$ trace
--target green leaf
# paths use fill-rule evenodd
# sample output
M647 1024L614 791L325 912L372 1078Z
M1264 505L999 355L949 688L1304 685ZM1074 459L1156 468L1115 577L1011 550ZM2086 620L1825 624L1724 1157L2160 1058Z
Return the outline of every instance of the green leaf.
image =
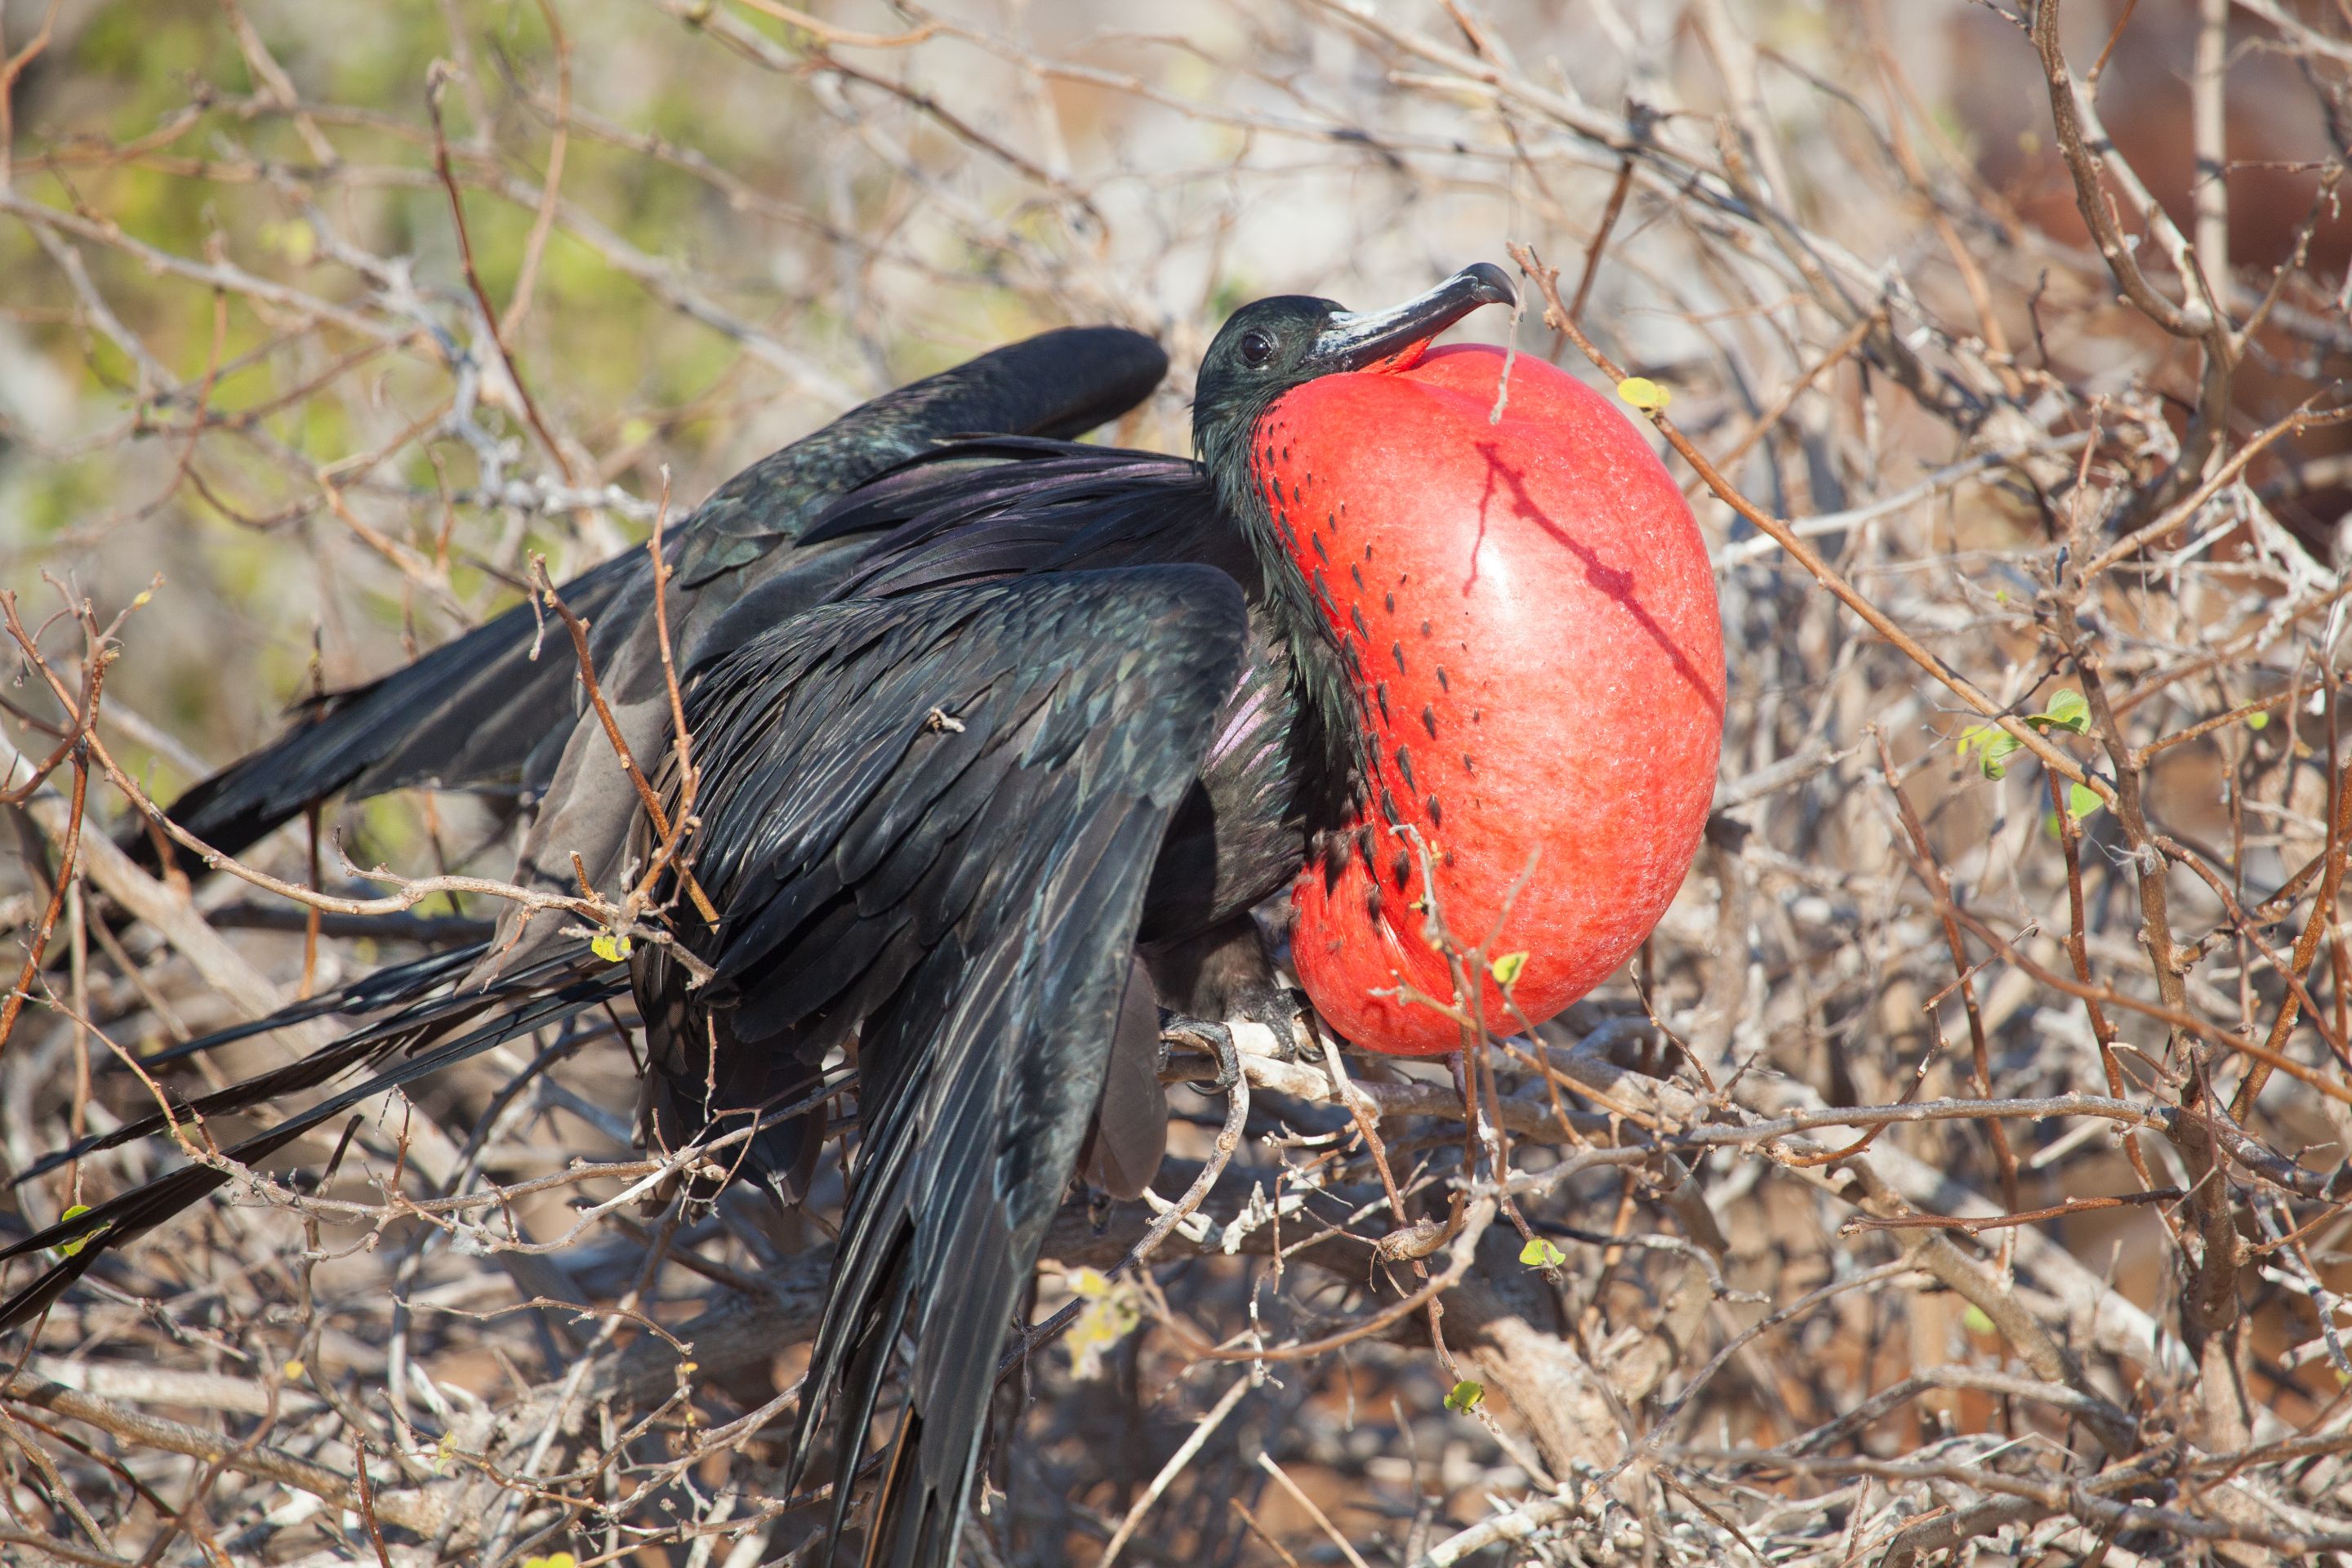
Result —
M1621 381L1617 389L1620 396L1632 405L1643 412L1654 414L1663 411L1672 400L1671 389L1646 377L1633 376Z
M1971 725L1963 731L1958 740L1958 752L1963 761L1968 760L1972 750L1977 752L1978 763L1985 778L1998 780L2005 776L2005 759L2021 748L2022 742L1995 724Z
M631 940L626 934L606 931L600 931L592 938L591 946L593 953L608 963L619 963L629 957L633 947Z
M1529 1267L1559 1268L1566 1262L1566 1254L1549 1239L1538 1237L1530 1239L1525 1244L1519 1255L1519 1262Z
M2079 822L2101 808L2105 803L2095 791L2080 783L2070 784L2067 793L2067 806L2070 816Z
M77 1255L91 1241L103 1233L104 1226L61 1244L54 1249L59 1257L71 1258ZM74 1204L61 1213L59 1223L71 1221L90 1212L89 1205Z
M1965 1326L1973 1332L1989 1335L1996 1333L1996 1327L1992 1321L1980 1307L1971 1304L1964 1310L1963 1319Z
M1444 1403L1446 1409L1456 1414L1465 1414L1475 1408L1484 1399L1483 1384L1472 1380L1464 1380L1454 1384L1446 1396Z
M2047 708L2041 713L2028 716L2025 721L2043 730L2063 729L2078 735L2087 732L2090 718L2087 701L2080 692L2071 689L2063 689L2053 696Z
M2270 721L2270 714L2266 711L2259 710L2246 715L2245 723L2250 730L2258 731L2266 729Z
M1489 965L1491 974L1498 985L1507 988L1516 983L1523 971L1529 955L1526 951L1517 951L1498 955Z

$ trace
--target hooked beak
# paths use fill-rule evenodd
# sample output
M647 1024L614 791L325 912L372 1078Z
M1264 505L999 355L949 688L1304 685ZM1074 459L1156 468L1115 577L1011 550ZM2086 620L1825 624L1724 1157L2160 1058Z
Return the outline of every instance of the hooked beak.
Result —
M1345 312L1333 316L1316 340L1307 362L1316 375L1349 372L1404 370L1419 361L1434 337L1474 310L1486 304L1516 305L1517 294L1502 268L1484 261L1461 270L1425 294L1386 310L1376 312Z

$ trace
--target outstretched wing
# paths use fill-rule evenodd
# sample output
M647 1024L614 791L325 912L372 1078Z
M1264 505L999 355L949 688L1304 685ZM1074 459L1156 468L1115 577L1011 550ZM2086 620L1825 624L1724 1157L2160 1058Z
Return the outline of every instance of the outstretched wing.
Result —
M542 742L570 732L574 662L560 637L532 658L541 628L527 605L516 607L374 683L320 700L283 736L188 789L171 809L172 818L214 847L234 854L320 798L350 787L366 795L425 784L459 788L540 770ZM1044 332L882 395L735 476L675 531L679 571L671 591L685 595L797 542L811 521L838 495L950 435L988 431L1072 436L1121 414L1149 395L1165 373L1166 356L1151 340L1124 329L1087 326ZM610 637L640 621L652 599L646 555L632 551L562 584L565 603L599 626L599 665ZM152 838L139 831L124 847L152 865Z
M705 817L696 873L723 912L720 927L696 943L717 972L706 993L740 1050L812 1049L856 1029L863 1143L856 1163L833 1286L804 1390L794 1466L805 1466L829 1427L845 1478L854 1467L903 1329L916 1344L891 1461L871 1510L879 1563L950 1564L1003 1336L1101 1097L1146 884L1171 814L1190 785L1242 658L1248 626L1240 588L1213 567L1158 565L1018 579L828 606L796 616L709 668L688 707ZM642 973L639 1005L650 1017L673 999L646 994ZM833 1527L837 1544L850 1489L842 1487Z
M236 854L316 801L352 785L380 763L413 755L412 783L444 779L457 785L517 771L551 714L564 712L574 664L562 639L533 661L535 625L528 605L509 610L375 681L305 703L289 731L191 786L168 808L172 819L214 847ZM647 569L643 556L634 553L608 561L562 585L565 603L593 622ZM135 822L122 847L146 866L157 861L152 837Z

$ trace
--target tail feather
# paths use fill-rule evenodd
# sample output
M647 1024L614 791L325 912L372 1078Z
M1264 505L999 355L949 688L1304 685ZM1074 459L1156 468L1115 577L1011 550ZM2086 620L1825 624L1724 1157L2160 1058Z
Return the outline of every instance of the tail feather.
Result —
M521 1035L613 999L627 989L624 973L605 968L566 984L464 1035L424 1048L421 1038L405 1039L409 1058L311 1105L266 1131L222 1151L220 1160L194 1163L0 1248L0 1263L51 1247L80 1245L0 1305L0 1332L15 1327L41 1312L90 1269L100 1256L172 1218L231 1180L234 1165L250 1165L378 1094L406 1086ZM344 1066L365 1053L346 1040L336 1042L297 1067L330 1058Z
M416 999L437 984L463 975L487 951L487 942L436 952L402 964L387 966L340 988L325 992L257 1020L239 1023L178 1044L142 1058L141 1068L151 1070L235 1043L328 1015L370 1013ZM114 1061L109 1070L128 1071L127 1066Z
M110 1131L90 1135L36 1163L10 1184L16 1185L77 1158L180 1129L183 1124L247 1110L320 1084L365 1061L411 1047L437 1026L454 1025L520 996L530 994L581 966L585 949L574 948L530 965L482 990L453 992L407 1005L298 1059L191 1100L165 1089L165 1107L130 1120ZM282 1026L325 1011L303 1003L247 1027L247 1034ZM184 1051L203 1042L190 1042Z

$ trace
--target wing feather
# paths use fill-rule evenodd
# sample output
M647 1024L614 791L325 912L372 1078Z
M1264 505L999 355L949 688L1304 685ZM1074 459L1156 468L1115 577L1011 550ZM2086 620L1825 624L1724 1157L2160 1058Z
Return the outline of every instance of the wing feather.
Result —
M1143 893L1171 813L1191 785L1240 663L1249 627L1241 588L1213 566L1150 565L970 584L829 606L794 617L706 668L688 710L709 802L696 872L725 915L697 944L719 973L706 1005L726 1009L741 1041L857 1023L862 1140L793 1449L796 1471L830 1446L845 1476L859 1458L885 1383L903 1373L907 1401L870 1513L880 1563L951 1564L1003 1336L1099 1103L1128 984ZM903 1331L917 1347L904 1368L895 1349Z

